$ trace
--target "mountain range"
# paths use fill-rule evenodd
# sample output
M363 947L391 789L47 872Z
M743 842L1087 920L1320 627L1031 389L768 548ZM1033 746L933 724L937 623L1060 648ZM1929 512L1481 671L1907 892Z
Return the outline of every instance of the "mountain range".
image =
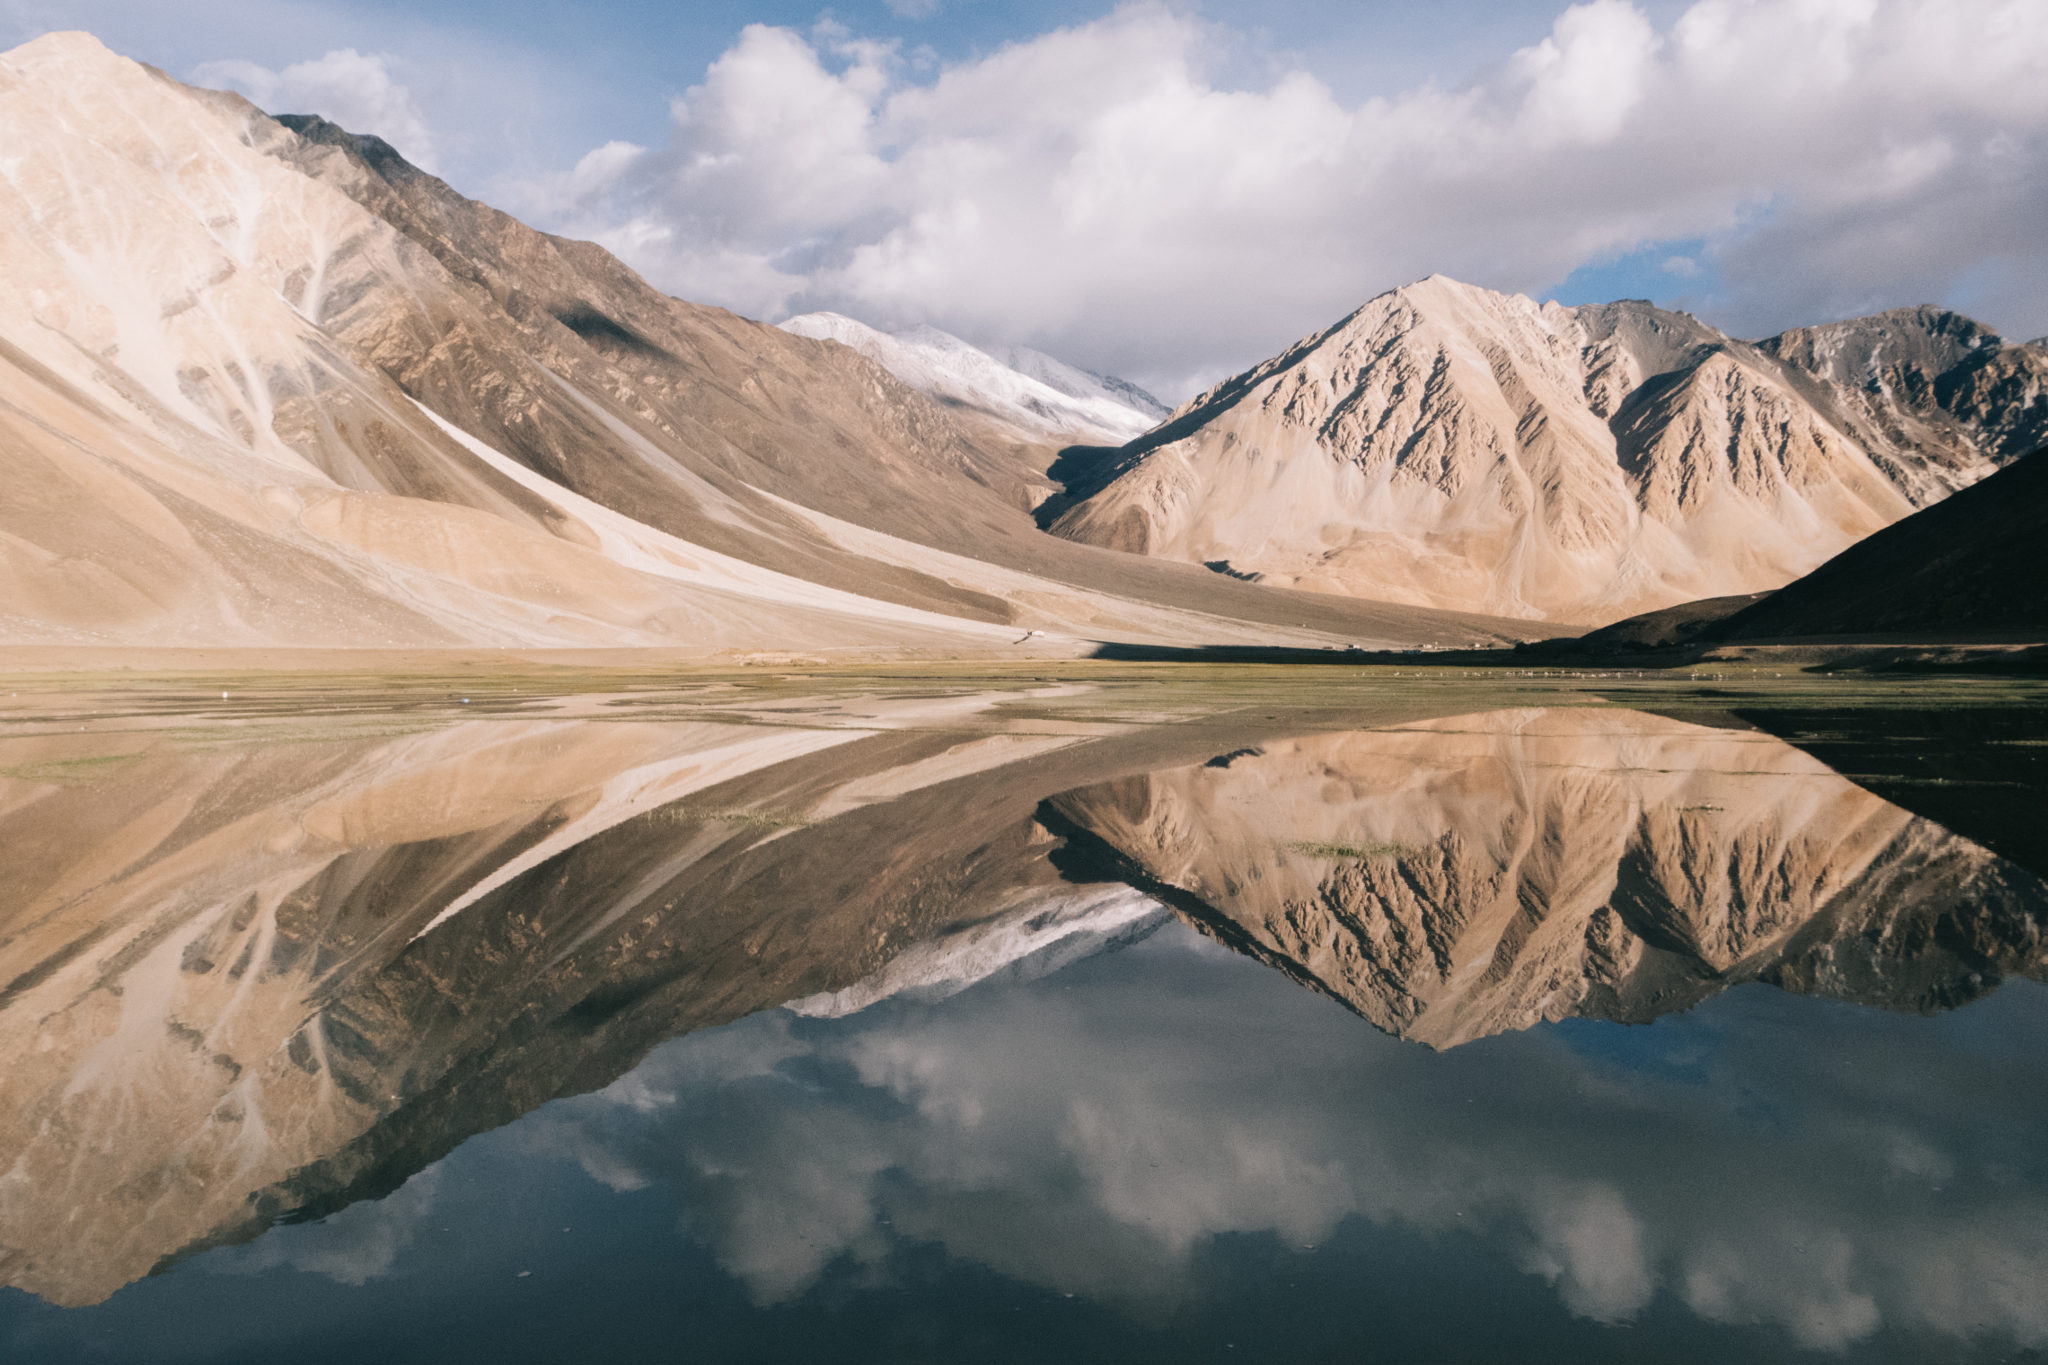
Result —
M1041 518L1057 535L1197 564L1257 581L1455 609L1595 624L1689 600L1777 589L1859 540L2001 467L2048 440L2048 349L2012 344L1956 313L1925 307L1788 332L1756 344L1734 339L1691 316L1635 301L1567 308L1434 277L1380 296L1341 322L1198 397L1045 504Z
M1938 309L1908 309L1748 342L1640 301L1566 308L1434 277L1400 289L1170 413L1138 387L1020 347L977 347L930 327L889 334L836 314L805 314L776 327L663 295L600 247L539 233L412 166L381 140L182 84L81 34L50 34L0 57L0 272L0 644L87 647L661 648L686 657L1082 655L1113 645L1322 647L1502 644L1696 599L1770 591L2048 439L2048 353Z
M310 117L271 118L237 96L187 87L80 34L50 34L0 57L0 272L0 487L0 641L75 646L661 647L699 657L769 652L1088 653L1100 639L1337 642L1516 638L1522 627L1220 582L1204 571L1067 544L1038 532L1027 510L1044 492L1044 452L976 438L950 411L856 352L660 294L601 248L538 233L411 166L387 145Z

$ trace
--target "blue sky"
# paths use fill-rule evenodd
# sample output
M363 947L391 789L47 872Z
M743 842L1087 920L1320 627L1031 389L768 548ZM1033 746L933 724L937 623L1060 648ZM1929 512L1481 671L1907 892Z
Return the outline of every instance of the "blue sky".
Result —
M1102 0L862 0L824 5L811 0L616 0L599 4L566 4L556 0L219 0L205 7L148 0L0 0L0 42L10 46L56 26L87 28L116 49L181 75L211 62L238 58L278 69L341 47L389 55L426 78L455 62L515 66L530 84L516 92L546 114L521 130L539 143L510 146L492 137L495 109L479 119L450 173L473 193L511 166L548 158L570 160L609 138L647 141L661 136L669 99L694 84L750 23L806 29L829 17L862 35L932 50L942 61L963 61L1056 28L1096 20L1115 6ZM1211 0L1182 7L1229 24L1246 35L1242 77L1255 78L1276 64L1303 65L1343 96L1362 98L1431 82L1455 85L1547 32L1561 7L1552 0ZM1683 10L1676 0L1642 6L1664 16Z
M1266 0L1036 0L862 0L825 6L798 0L456 3L452 0L0 0L0 45L74 27L183 78L238 88L275 112L318 112L389 139L458 186L542 226L603 241L665 289L763 317L828 306L890 327L927 321L979 340L1030 343L1180 395L1324 325L1380 290L1432 271L1569 303L1633 295L1692 310L1743 335L1920 301L1956 305L2019 338L2048 333L2048 6L2036 0L1434 0Z

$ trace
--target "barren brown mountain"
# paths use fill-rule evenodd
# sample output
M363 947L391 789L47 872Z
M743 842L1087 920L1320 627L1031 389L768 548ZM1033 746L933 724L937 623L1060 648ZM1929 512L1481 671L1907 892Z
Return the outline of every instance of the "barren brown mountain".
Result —
M1385 294L1328 330L1197 398L1045 509L1051 529L1069 538L1195 563L1265 582L1435 606L1597 624L1675 603L1775 589L1864 537L2031 450L2048 424L2048 351L2006 344L1974 322L1934 309L1905 310L1749 343L1639 301L1564 309L1435 277Z
M408 165L385 145L307 118L272 119L238 97L188 88L79 34L52 34L0 57L0 272L0 480L0 644L661 646L696 653L855 649L977 654L1086 652L1096 639L1300 643L1487 638L1515 628L1217 583L1211 575L1059 543L1037 533L1027 514L1042 453L978 445L937 405L853 351L660 295L600 248L535 232Z

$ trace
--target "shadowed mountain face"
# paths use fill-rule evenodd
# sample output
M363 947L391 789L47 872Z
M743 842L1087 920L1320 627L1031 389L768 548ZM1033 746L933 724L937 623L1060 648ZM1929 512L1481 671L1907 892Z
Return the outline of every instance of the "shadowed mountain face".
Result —
M2036 450L1985 479L1856 543L1818 568L1774 592L1695 601L1630 618L1549 647L1596 656L1685 647L1834 639L1896 644L2036 642L2048 637L2048 558L2041 553L2040 530L2048 521L2048 461Z
M2005 342L1970 320L1936 309L1903 310L1750 343L1640 301L1566 308L1433 277L1379 297L1333 327L1199 397L1075 484L1046 517L1059 535L1321 591L1596 624L1685 601L1775 589L1870 533L1982 477L2036 445L2048 420L2048 351Z
M1745 640L1859 634L1923 639L1976 638L2005 634L2036 640L2048 633L2048 555L2043 552L2040 533L2048 521L2048 460L2038 451L1973 486L1862 541L1794 583L1700 633L1701 640Z
M62 1304L88 1303L192 1251L387 1192L462 1141L558 1096L606 1086L661 1040L791 1002L803 1014L837 1017L893 995L943 996L999 972L1042 971L1147 932L1171 912L1398 1034L1441 1046L1566 1016L1646 1020L1744 980L1908 1011L1955 1006L2042 964L2048 895L2039 880L1768 737L1607 710L1495 712L1290 738L1285 718L1148 729L1081 710L1036 720L1014 697L890 698L853 709L796 697L745 722L676 716L507 715L446 725L425 717L316 728L285 743L206 729L184 732L10 740L0 783L0 1044L11 1058L0 1095L0 1279Z

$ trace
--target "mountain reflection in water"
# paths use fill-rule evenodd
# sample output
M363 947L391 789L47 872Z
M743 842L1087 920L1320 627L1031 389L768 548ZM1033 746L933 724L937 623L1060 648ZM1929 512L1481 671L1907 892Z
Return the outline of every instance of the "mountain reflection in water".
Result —
M1832 1350L1901 1333L2048 1344L2048 1200L2040 1048L1989 1046L1962 1015L1936 1022L1826 1009L1751 990L1642 1034L1556 1020L1650 1021L1746 981L1903 1012L1943 1011L2043 967L2048 890L2034 874L1882 799L1769 735L1605 708L1513 709L1290 732L1286 719L1178 726L994 723L970 701L945 718L785 714L774 724L517 716L258 746L149 743L109 758L12 750L0 786L0 1047L0 1279L57 1305L93 1305L155 1269L152 1293L290 1266L360 1292L404 1276L461 1163L518 1163L672 1203L663 1238L706 1248L754 1310L873 1281L917 1246L1165 1332L1251 1234L1303 1253L1388 1228L1551 1295L1563 1336L1625 1321L1764 1325L1790 1346ZM2043 1039L2043 993L2030 987L1986 1005L2019 1038ZM59 1358L64 1316L14 1328Z
M1792 747L1760 733L1719 731L1629 711L1496 712L1379 731L1292 739L1195 767L1126 778L1053 798L1046 822L1077 845L1074 859L1150 888L1220 940L1342 1001L1382 1029L1440 1046L1573 1016L1645 1022L1743 980L1763 979L1792 990L1902 1009L1948 1008L2042 961L2043 884L2028 872L1859 788Z

